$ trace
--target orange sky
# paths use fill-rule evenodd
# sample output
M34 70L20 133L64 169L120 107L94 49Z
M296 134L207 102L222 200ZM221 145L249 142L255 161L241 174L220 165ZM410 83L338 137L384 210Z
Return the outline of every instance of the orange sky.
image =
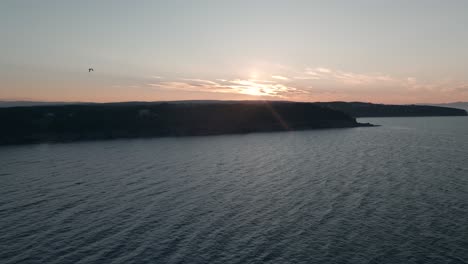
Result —
M436 1L414 0L377 1L373 0L339 1L282 1L260 0L214 1L113 1L111 6L107 1L0 1L0 100L77 101L105 102L215 99L234 100L255 99L309 101L358 101L399 104L468 101L468 34L466 28L468 24L468 1ZM94 72L88 73L88 67L95 68Z

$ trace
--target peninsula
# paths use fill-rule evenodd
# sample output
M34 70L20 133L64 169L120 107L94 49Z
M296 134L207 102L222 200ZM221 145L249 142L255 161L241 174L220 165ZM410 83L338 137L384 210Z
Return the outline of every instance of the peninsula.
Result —
M288 131L327 128L346 128L373 125L357 123L356 119L342 112L311 103L281 102L266 102L262 101L248 102L189 102L155 102L151 103L137 102L72 105L61 105L0 108L0 119L3 127L0 131L0 144L14 144L44 142L56 142L121 138L216 135L223 134L277 131Z
M0 108L0 118L2 125L0 132L0 145L46 142L59 142L123 138L215 135L241 133L302 130L326 128L348 128L374 125L358 123L355 118L362 117L419 116L467 116L466 110L444 107L412 105L387 105L353 102L306 103L279 101L211 101L144 102L58 104Z
M466 116L467 114L466 110L449 107L422 105L397 105L377 104L358 102L321 102L316 104L318 105L336 110L341 111L353 117L413 117L436 116Z

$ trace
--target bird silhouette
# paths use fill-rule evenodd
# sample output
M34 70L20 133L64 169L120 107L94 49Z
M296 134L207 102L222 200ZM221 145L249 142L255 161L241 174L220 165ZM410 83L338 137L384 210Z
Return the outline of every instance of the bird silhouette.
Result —
M94 69L93 68L89 68L88 71L89 72L94 71Z

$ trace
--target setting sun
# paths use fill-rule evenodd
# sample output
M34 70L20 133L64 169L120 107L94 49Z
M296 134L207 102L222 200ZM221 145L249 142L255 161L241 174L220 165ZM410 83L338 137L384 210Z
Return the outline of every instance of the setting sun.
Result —
M468 73L468 0L443 1L439 0L309 0L287 1L263 0L102 0L0 0L0 183L0 263L230 264L401 263L468 263Z

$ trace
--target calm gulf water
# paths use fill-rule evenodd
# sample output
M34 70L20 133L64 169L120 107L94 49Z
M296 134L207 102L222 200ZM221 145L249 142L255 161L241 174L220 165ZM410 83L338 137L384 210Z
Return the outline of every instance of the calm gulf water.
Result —
M202 137L144 139L0 147L0 263L299 263L468 263L468 117L446 117L442 118L384 118L359 120L383 125L381 127Z

